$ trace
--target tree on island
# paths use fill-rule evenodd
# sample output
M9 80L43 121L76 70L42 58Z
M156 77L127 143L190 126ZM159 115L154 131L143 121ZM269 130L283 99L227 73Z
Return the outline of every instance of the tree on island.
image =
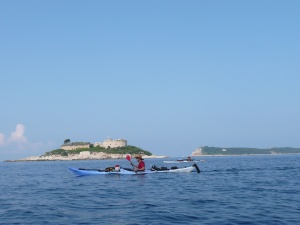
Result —
M70 139L66 139L64 142L64 144L69 144L70 143Z

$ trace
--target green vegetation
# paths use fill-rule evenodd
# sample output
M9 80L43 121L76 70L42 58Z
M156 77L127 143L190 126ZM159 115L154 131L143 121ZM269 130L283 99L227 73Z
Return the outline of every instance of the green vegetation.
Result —
M70 143L70 139L66 139L64 142L64 144L69 144Z
M206 146L202 147L202 154L205 155L236 155L255 154L283 154L300 153L300 148L292 148L288 147L274 148L265 149L249 148L227 148L211 147Z
M70 154L78 154L83 151L97 152L101 152L109 154L143 154L149 156L153 154L149 152L137 147L133 146L129 146L114 148L106 148L108 149L98 146L94 147L94 146L89 147L91 148L82 148L74 150L68 150L58 149L48 152L47 152L43 155L47 156L54 155L68 156Z

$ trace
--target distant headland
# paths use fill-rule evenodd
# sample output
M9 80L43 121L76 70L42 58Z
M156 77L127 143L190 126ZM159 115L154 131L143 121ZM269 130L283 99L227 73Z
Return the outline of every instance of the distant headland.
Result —
M299 154L300 152L300 148L282 147L276 147L264 149L254 148L241 148L237 147L229 148L215 147L203 146L199 148L197 148L193 153L192 151L192 156L220 156L241 155L263 155L268 154L266 155L277 154Z

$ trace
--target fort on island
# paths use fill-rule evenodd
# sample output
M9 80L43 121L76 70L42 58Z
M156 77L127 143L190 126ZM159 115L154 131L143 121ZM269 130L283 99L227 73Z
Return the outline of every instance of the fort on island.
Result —
M95 142L94 145L95 147L98 146L106 148L110 148L125 147L127 146L127 140L121 139L113 140L109 138L108 139L103 141L103 143L99 142Z
M66 150L72 150L86 148L90 148L92 144L94 147L98 146L108 149L106 148L111 148L126 147L127 145L127 140L121 139L114 140L109 138L108 139L103 141L102 143L100 142L96 142L93 144L89 142L69 142L69 140L68 138L62 146L61 144L61 149Z
M95 159L99 160L106 159L124 159L128 154L133 156L137 154L141 154L145 157L152 158L163 158L166 156L156 156L152 154L152 153L135 146L127 145L127 140L122 139L118 139L114 140L109 138L101 142L97 142L93 143L89 142L71 142L70 139L66 139L59 149L57 149L47 152L40 156L32 156L18 160L6 160L7 162L28 161L44 161L67 160L90 160Z

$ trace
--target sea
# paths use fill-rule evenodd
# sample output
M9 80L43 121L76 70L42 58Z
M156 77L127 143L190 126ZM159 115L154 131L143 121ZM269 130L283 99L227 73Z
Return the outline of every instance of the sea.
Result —
M99 175L78 177L70 171L68 167L95 168L104 168L117 165L124 167L131 167L127 159L119 160L102 160L23 162L0 162L0 224L126 224L130 225L141 224L236 224L258 224L269 225L300 224L300 155L293 154L289 155L271 155L195 157L201 173L160 173L141 175ZM145 159L146 167L150 169L152 165L169 167L173 164L164 164L163 160L173 160L178 158L169 158L167 159ZM180 167L189 166L188 162L175 165Z

